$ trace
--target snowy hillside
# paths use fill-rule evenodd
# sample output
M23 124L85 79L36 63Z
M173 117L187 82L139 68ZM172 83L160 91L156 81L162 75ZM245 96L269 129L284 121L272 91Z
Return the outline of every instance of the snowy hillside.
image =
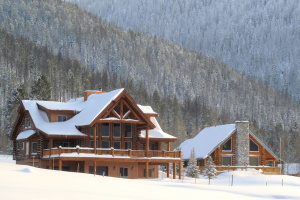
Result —
M10 200L21 199L63 199L65 200L70 199L74 200L81 199L103 199L107 200L134 199L144 200L145 199L180 199L180 200L197 196L203 199L225 199L236 200L271 199L300 199L300 194L299 190L300 184L300 178L296 177L262 175L257 172L251 171L239 171L231 173L224 173L218 176L218 178L211 181L211 185L208 185L208 180L203 178L198 179L195 185L194 179L174 180L165 178L161 179L147 180L144 179L134 180L97 176L86 174L55 171L42 169L21 165L16 165L10 156L0 156L0 199ZM232 175L234 176L233 186L229 186L229 182ZM281 186L283 179L285 185Z
M300 93L298 81L300 80L299 71L299 59L300 9L299 2L295 0L270 0L258 1L246 0L242 1L222 0L213 1L201 0L129 0L68 0L75 3L99 16L103 19L126 29L130 29L150 35L169 40L189 49L218 59L246 74L251 77L255 77L268 83L280 90L284 89L292 95L299 97Z

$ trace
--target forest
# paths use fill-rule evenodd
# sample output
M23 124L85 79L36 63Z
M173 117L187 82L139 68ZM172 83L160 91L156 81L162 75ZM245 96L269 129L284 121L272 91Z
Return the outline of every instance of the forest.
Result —
M28 99L45 98L45 94L40 94L38 87L48 88L51 94L44 99L63 101L81 96L84 90L102 88L106 91L122 87L126 88L139 104L150 105L160 114L158 120L165 131L179 138L177 145L185 139L192 137L205 127L227 123L233 123L237 120L250 120L251 130L255 133L279 155L279 141L281 137L285 153L283 157L290 162L296 162L299 157L299 148L296 144L300 141L298 124L299 118L299 102L285 91L278 91L271 86L254 78L249 78L222 62L202 54L188 50L169 41L160 39L130 30L121 29L114 25L104 21L91 13L81 10L78 6L58 0L41 1L35 0L0 0L0 27L1 31L0 40L1 47L0 58L0 102L1 152L9 151L9 144L7 137L12 126L20 99Z

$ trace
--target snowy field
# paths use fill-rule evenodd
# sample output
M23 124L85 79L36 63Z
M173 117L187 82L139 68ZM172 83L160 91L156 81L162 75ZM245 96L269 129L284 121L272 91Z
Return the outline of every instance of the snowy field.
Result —
M255 171L239 171L220 174L217 179L211 181L211 185L208 185L208 180L203 178L198 179L196 183L194 179L186 178L183 180L173 180L168 178L147 180L142 179L134 180L96 176L88 174L65 172L41 169L22 165L16 165L10 156L6 156L0 155L0 200L21 199L29 199L34 200L39 199L61 199L65 200L90 199L118 200L123 199L137 200L156 199L172 200L195 199L228 199L232 200L265 199L300 199L300 178L298 177L271 175L262 175ZM229 185L233 174L233 187Z

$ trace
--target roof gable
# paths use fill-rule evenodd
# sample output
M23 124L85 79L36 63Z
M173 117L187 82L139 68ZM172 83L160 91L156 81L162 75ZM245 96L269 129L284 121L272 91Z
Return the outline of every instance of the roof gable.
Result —
M225 125L222 125L211 127L206 128L199 132L194 138L184 141L180 146L183 155L183 159L189 159L191 151L194 147L195 153L197 158L202 159L206 158L209 155L228 138L233 134L236 130L235 124L229 124Z

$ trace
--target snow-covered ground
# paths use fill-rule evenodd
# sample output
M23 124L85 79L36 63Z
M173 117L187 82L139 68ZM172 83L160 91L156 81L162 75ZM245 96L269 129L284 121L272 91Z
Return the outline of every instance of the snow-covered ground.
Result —
M29 199L33 200L38 199L70 199L74 200L81 199L114 199L118 200L123 199L137 199L141 200L148 199L162 199L166 200L185 199L189 198L198 199L228 199L232 200L263 199L300 199L300 178L282 175L262 175L255 171L239 171L220 174L217 179L212 180L210 185L208 185L208 180L203 178L197 179L196 185L194 179L184 177L184 180L174 180L166 178L147 180L142 179L134 180L97 176L87 174L57 171L41 169L22 165L16 165L10 156L0 156L0 200L21 199ZM233 176L233 186L229 186L231 183L232 174Z

